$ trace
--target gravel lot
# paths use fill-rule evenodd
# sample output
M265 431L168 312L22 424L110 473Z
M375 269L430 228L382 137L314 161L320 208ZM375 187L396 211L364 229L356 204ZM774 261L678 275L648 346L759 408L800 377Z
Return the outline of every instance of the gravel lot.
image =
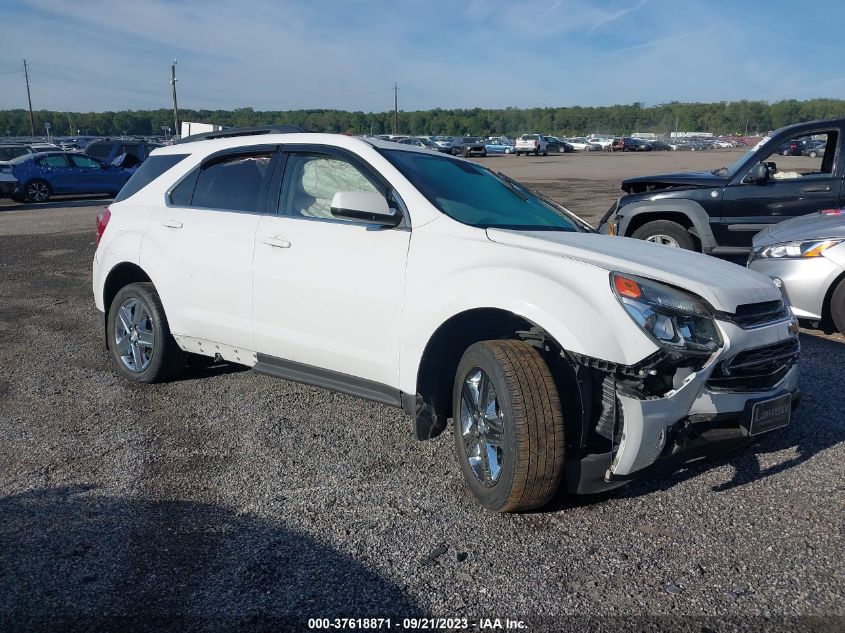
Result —
M136 386L119 379L109 365L90 288L94 215L102 201L78 200L26 206L0 204L0 630L285 630L303 628L307 617L393 617L394 629L411 616L523 619L531 630L843 630L845 623L844 501L845 423L842 407L845 339L807 331L802 334L804 401L789 428L744 450L678 470L666 468L615 493L591 498L559 498L551 508L534 514L503 516L482 512L464 488L454 455L451 433L424 444L412 438L410 420L397 410L227 366L192 372L170 385ZM488 163L542 188L590 220L608 208L626 174L717 167L734 159L718 153L656 155L582 155L539 158L495 157Z

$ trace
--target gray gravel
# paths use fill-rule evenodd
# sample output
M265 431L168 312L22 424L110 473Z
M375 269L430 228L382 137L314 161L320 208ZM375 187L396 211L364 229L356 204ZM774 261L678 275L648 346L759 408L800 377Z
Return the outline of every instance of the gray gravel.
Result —
M37 213L20 214L24 226L0 214L0 630L285 630L304 627L304 617L390 617L420 616L524 619L535 630L841 630L845 627L843 542L845 435L842 407L845 340L805 331L802 383L805 399L791 427L745 450L677 471L666 468L615 493L593 498L559 498L551 508L534 514L503 516L482 512L465 489L454 457L451 433L425 444L412 438L410 420L397 410L226 366L194 372L171 384L139 387L119 379L109 365L89 285L93 246L93 208L66 209L69 230L37 234ZM47 223L50 209L39 210Z

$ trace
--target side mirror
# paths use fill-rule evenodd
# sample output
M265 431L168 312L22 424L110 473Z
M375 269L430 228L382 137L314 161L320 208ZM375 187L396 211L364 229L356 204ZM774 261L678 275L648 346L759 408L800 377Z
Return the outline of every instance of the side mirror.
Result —
M331 204L331 214L337 218L353 220L388 227L395 227L402 221L402 213L397 209L391 209L388 205L386 200L381 194L374 192L339 191L334 194Z
M764 184L769 178L769 167L764 163L758 163L749 171L744 179L744 182L752 184Z

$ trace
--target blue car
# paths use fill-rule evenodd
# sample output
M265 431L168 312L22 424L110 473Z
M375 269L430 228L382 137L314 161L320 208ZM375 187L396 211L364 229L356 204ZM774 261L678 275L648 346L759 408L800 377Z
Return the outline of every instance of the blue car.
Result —
M0 168L4 172L9 173L17 179L18 183L12 196L15 200L31 202L45 202L54 194L91 194L100 193L116 195L136 169L119 165L111 165L80 153L70 152L43 152L18 157Z

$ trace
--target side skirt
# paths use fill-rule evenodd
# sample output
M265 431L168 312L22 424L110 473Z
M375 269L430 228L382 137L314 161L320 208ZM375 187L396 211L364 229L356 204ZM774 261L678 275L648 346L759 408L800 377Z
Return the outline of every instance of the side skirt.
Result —
M402 392L397 388L357 377L288 360L257 353L257 362L252 368L256 372L283 379L324 388L384 404L396 407L402 407Z

